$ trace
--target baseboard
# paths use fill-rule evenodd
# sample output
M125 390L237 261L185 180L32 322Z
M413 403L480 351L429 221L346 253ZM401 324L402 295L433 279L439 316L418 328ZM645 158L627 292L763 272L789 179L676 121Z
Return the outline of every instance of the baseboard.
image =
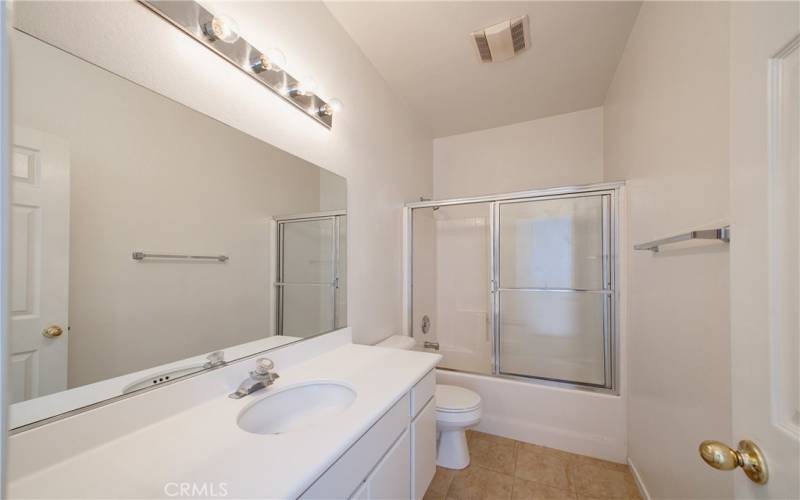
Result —
M625 443L618 442L605 436L574 432L563 428L559 428L537 424L529 421L506 418L484 413L480 422L474 429L488 433L539 445L619 463L625 463L627 454Z
M636 467L630 458L628 456L627 462L631 470L637 486L641 495L644 500L651 500L651 497Z

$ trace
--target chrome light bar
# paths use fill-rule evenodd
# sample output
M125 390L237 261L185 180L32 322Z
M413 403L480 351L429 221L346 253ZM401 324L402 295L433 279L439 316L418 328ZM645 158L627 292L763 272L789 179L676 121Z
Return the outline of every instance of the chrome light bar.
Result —
M269 51L262 53L239 35L232 20L224 16L216 16L195 1L179 0L139 0L140 3L202 44L260 83L268 88L321 124L330 129L332 125L333 114L342 106L336 98L327 102L314 93L303 81L294 77L285 71L277 64L271 64Z

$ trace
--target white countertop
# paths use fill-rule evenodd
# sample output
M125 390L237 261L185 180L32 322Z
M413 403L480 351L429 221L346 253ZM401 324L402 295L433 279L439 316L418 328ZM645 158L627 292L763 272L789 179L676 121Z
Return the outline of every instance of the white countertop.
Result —
M9 498L162 498L167 496L164 489L168 483L193 483L199 487L218 488L223 482L228 498L295 498L301 494L419 380L437 364L440 355L351 344L347 344L279 372L280 378L269 388L236 401L224 394L156 423L18 479L8 485ZM353 388L357 395L355 401L344 411L310 430L276 435L251 434L240 429L236 423L239 412L245 407L277 390L309 381L339 381Z

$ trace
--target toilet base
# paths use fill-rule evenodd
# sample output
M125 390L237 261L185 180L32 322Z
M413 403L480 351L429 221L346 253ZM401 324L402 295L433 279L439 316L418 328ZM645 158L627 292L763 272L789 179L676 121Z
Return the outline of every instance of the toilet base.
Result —
M470 459L465 431L463 428L456 430L444 430L439 433L437 448L437 465L449 469L463 469L469 465Z

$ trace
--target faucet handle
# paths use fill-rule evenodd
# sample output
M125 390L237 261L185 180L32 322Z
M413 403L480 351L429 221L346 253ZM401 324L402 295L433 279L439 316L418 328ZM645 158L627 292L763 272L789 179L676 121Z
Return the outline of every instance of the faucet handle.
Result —
M258 358L256 361L255 373L259 375L267 375L274 367L274 363L270 359L266 358Z

